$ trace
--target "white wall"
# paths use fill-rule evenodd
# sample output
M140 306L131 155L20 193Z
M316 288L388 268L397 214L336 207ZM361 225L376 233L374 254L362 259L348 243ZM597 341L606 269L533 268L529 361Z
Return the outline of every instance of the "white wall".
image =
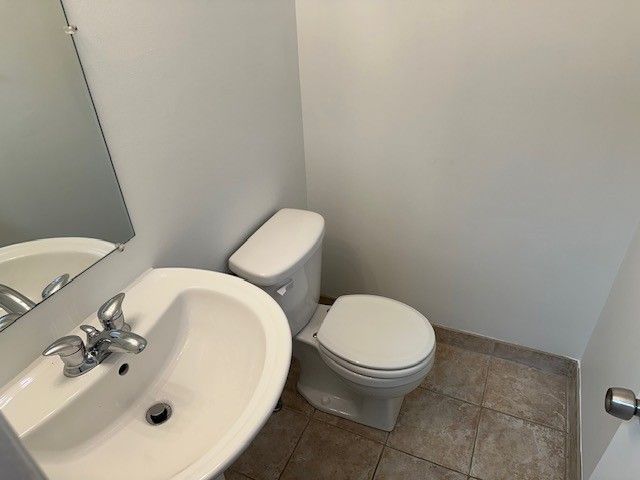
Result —
M71 39L61 31L66 22L59 2L20 2L0 1L0 57L2 61L0 76L0 153L2 176L0 192L0 246L42 238L61 236L81 236L97 238L120 243L132 238L131 228L108 154L96 120L95 115Z
M640 371L637 366L640 360L640 229L636 234L619 271L608 299L587 346L581 362L581 405L584 478L587 479L615 434L616 439L608 451L608 459L603 458L603 465L599 466L600 473L592 477L610 480L638 478L640 474L640 464L627 461L632 456L638 457L638 442L633 447L633 454L627 451L631 444L628 439L640 438L640 426L637 419L620 428L621 421L605 413L603 406L606 388L616 386L640 390ZM633 476L624 477L610 469L617 466L619 472L625 471ZM629 445L624 449L623 444Z
M639 2L587 0L548 0L535 2L436 0L297 0L297 10L309 207L327 217L323 292L330 295L366 291L394 297L413 305L435 322L579 359L601 310L640 215L640 151L638 86L640 82Z
M154 266L188 266L225 271L227 257L261 222L282 206L305 207L306 198L295 19L293 0L230 0L175 2L171 1L75 0L64 2L71 22L79 27L76 40L136 232L124 253L115 253L32 312L0 336L0 385L36 356L46 344L66 332L145 269Z

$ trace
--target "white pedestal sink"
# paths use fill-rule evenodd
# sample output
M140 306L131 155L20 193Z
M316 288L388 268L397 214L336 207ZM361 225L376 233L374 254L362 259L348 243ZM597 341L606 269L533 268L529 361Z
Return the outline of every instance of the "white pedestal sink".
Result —
M124 314L133 331L149 340L147 348L138 355L113 354L100 365L80 377L69 378L62 376L62 363L56 358L39 358L0 390L0 408L49 479L209 479L221 474L250 442L271 413L284 385L291 354L291 335L285 315L275 301L263 291L236 277L219 273L189 269L154 269L145 274L125 291ZM172 415L164 424L152 426L145 418L146 410L157 402L165 402L172 407ZM82 322L97 326L95 315Z

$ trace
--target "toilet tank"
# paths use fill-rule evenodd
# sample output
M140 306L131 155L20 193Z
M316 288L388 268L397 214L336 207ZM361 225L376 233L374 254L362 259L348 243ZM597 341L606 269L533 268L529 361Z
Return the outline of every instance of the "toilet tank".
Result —
M324 218L315 212L287 208L279 211L260 227L229 259L229 267L232 272L266 291L278 302L288 318L291 331L294 336L308 323L317 308L320 292L322 243L324 234Z

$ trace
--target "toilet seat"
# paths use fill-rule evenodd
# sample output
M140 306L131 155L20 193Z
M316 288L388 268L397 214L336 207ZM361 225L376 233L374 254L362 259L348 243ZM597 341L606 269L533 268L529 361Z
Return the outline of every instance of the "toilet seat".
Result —
M421 372L426 368L430 366L432 362L432 354L428 355L419 363L406 369L390 370L369 369L354 364L344 359L337 356L328 350L322 345L318 343L318 349L320 354L327 363L331 363L351 372L374 379L398 379L410 376L416 373Z
M341 377L346 380L365 387L371 387L381 390L397 388L412 384L420 384L433 365L435 355L428 356L418 369L412 369L413 371L406 375L393 376L389 375L385 377L366 375L351 369L351 365L348 366L344 363L336 362L332 357L325 355L326 351L320 348L318 350L323 361L329 368ZM383 371L389 374L397 373L392 371Z
M388 298L371 295L346 295L338 298L327 314L316 335L319 350L322 356L341 368L371 378L402 378L423 370L435 348L435 334L428 320L416 310L400 302Z

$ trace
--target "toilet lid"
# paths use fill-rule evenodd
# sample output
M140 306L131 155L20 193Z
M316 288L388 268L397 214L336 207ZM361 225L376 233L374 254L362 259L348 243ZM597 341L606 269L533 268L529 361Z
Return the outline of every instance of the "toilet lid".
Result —
M435 334L428 320L416 310L398 301L373 295L347 295L338 298L327 314L317 334L317 340L326 349L349 363L368 368L382 370L394 370L408 368L421 362L431 353L435 345Z

